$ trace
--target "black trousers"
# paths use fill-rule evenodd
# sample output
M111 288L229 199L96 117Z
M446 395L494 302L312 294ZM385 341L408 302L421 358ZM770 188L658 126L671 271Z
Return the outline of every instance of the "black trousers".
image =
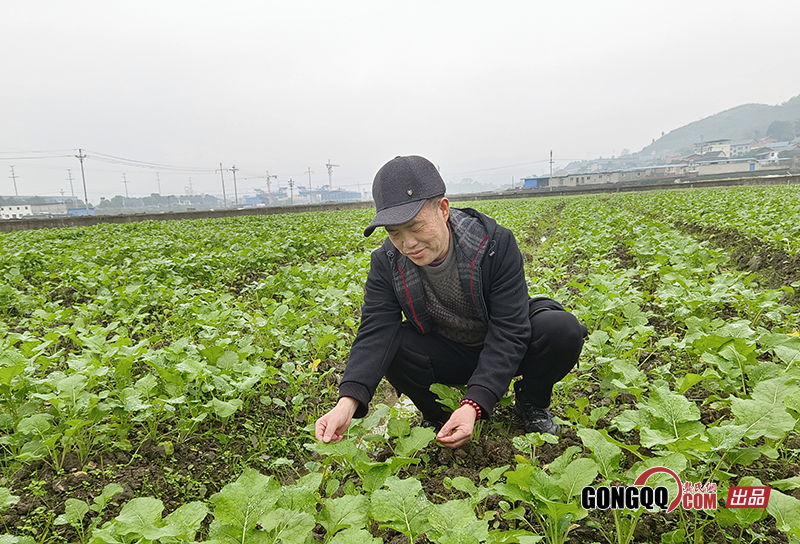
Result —
M437 400L437 396L428 389L434 382L452 385L466 385L476 368L482 346L472 347L457 343L435 333L421 334L407 322L401 326L400 347L387 372L386 377L399 393L404 393L411 399L426 419L443 422L449 418L449 414ZM565 311L554 301L547 299L547 303L538 305L532 304L531 322L532 334L527 351L515 375L522 376L526 400L539 407L545 408L550 405L553 385L565 377L577 363L588 330L573 315Z

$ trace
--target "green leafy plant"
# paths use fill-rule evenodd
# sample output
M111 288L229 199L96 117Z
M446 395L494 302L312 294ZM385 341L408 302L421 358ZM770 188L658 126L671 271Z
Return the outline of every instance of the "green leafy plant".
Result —
M90 506L84 501L72 498L68 498L65 503L65 513L58 516L53 523L56 525L64 525L68 524L75 529L81 542L86 542L86 536L91 533L98 525L100 521L100 515L106 507L109 501L117 494L123 492L123 488L118 484L111 483L105 486L102 493L98 496L94 498L93 502ZM85 529L84 518L90 511L96 514L90 521L88 529Z

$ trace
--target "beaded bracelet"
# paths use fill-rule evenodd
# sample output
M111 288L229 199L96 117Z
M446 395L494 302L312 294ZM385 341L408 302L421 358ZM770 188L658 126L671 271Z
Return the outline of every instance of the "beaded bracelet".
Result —
M477 415L476 419L479 420L482 418L482 410L478 403L470 399L461 399L460 406L468 405L472 407L476 410Z

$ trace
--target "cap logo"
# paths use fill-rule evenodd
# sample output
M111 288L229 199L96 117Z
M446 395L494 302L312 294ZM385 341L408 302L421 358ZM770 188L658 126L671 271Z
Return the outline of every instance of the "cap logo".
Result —
M412 196L413 192L412 190L407 190L407 194L410 196Z

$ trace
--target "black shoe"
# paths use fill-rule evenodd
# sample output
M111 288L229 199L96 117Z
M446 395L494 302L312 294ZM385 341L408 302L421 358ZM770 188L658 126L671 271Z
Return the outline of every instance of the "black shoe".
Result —
M427 419L423 419L420 426L424 428L433 428L437 433L442 429L443 423L436 421Z
M561 435L561 426L555 423L552 414L545 408L537 407L525 399L521 393L522 387L521 382L518 381L514 383L515 397L516 395L515 408L516 412L523 421L526 432L549 433L555 435Z

